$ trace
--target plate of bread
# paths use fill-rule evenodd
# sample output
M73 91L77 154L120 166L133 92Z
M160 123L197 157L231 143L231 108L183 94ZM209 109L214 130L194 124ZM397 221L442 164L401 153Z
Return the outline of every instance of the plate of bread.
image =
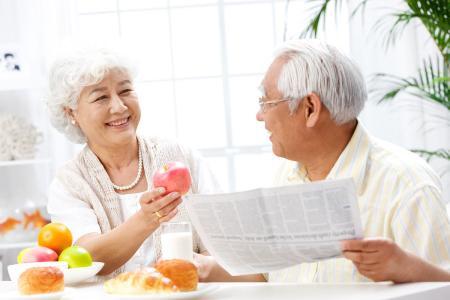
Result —
M124 272L109 280L104 283L104 289L111 299L192 299L211 292L217 289L216 285L198 283L198 275L196 266L189 261L178 259L161 260L153 267L142 268L132 272Z
M56 267L62 271L63 273L68 269L68 265L67 262L50 261L48 262L42 262L24 263L14 264L10 265L7 267L9 276L12 282L17 282L21 274L27 270L31 268L40 267Z
M8 266L8 272L12 281L17 282L20 275L25 271L32 268L37 267L48 267L50 266L59 268L63 272L64 276L64 284L69 285L79 283L93 277L103 268L104 264L103 262L93 262L90 266L74 268L69 268L67 262L51 261L53 262L46 262L24 263L16 264Z
M55 266L49 266L45 267L31 267L21 273L17 281L17 287L13 286L11 290L7 291L0 296L0 299L16 300L21 299L44 299L53 300L60 299L71 290L64 287L64 274L62 270Z

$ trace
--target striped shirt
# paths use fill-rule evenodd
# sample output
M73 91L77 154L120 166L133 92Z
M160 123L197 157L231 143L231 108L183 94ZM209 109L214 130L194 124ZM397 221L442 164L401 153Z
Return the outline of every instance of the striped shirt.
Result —
M391 239L399 245L402 249L406 249L427 260L448 269L450 265L450 225L442 195L440 180L426 162L414 154L406 150L368 135L362 125L358 124L351 139L328 175L326 179L353 178L356 185L357 195L365 237L386 237ZM302 283L319 282L345 282L370 281L359 273L350 261L343 258L336 258L313 263L303 263L299 265L268 274L268 282L298 282ZM286 161L280 170L275 183L279 185L293 184L309 182L305 168L293 161Z

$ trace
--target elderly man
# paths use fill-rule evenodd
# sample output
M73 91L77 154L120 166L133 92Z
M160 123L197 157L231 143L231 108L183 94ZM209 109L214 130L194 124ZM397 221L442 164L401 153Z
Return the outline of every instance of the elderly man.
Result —
M261 88L263 95L260 99L260 109L257 114L257 120L265 123L265 128L270 132L273 154L287 159L276 179L277 185L282 185L351 177L355 182L365 239L358 241L347 241L342 244L344 258L331 259L312 263L305 263L264 275L268 281L281 282L349 282L373 280L390 280L396 282L448 280L448 274L432 265L450 266L450 226L442 198L439 178L425 162L412 153L371 136L357 119L367 97L363 76L355 65L335 48L315 40L295 40L283 45L264 77ZM211 258L199 257L208 264L201 264L201 273L206 279L219 280L230 279ZM262 280L262 275L232 278L236 280Z

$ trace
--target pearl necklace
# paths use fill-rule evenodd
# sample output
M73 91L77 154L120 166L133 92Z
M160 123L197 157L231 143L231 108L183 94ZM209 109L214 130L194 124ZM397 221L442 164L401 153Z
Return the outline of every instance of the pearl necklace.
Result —
M113 186L114 189L117 190L121 191L128 190L136 186L140 179L142 174L143 162L142 155L139 147L138 154L138 171L137 175L135 179L131 184L124 186L120 186L115 184L111 182Z

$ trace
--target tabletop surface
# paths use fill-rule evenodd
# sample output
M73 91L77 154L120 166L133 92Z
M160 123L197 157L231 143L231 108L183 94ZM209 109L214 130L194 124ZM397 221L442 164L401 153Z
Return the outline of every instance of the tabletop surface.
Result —
M271 299L283 300L296 299L311 299L316 300L329 299L338 300L342 299L349 300L372 300L376 299L419 300L423 299L444 300L450 300L450 282L445 283L431 282L426 283L402 284L380 283L338 284L288 284L266 283L209 283L204 285L209 288L214 287L214 290L207 294L189 299L209 300L230 299L256 299L260 300ZM113 299L103 291L103 285L100 283L85 283L67 287L62 300L77 299ZM9 281L0 281L0 299L4 299L8 292L15 289L14 284ZM150 295L147 299L153 299Z

